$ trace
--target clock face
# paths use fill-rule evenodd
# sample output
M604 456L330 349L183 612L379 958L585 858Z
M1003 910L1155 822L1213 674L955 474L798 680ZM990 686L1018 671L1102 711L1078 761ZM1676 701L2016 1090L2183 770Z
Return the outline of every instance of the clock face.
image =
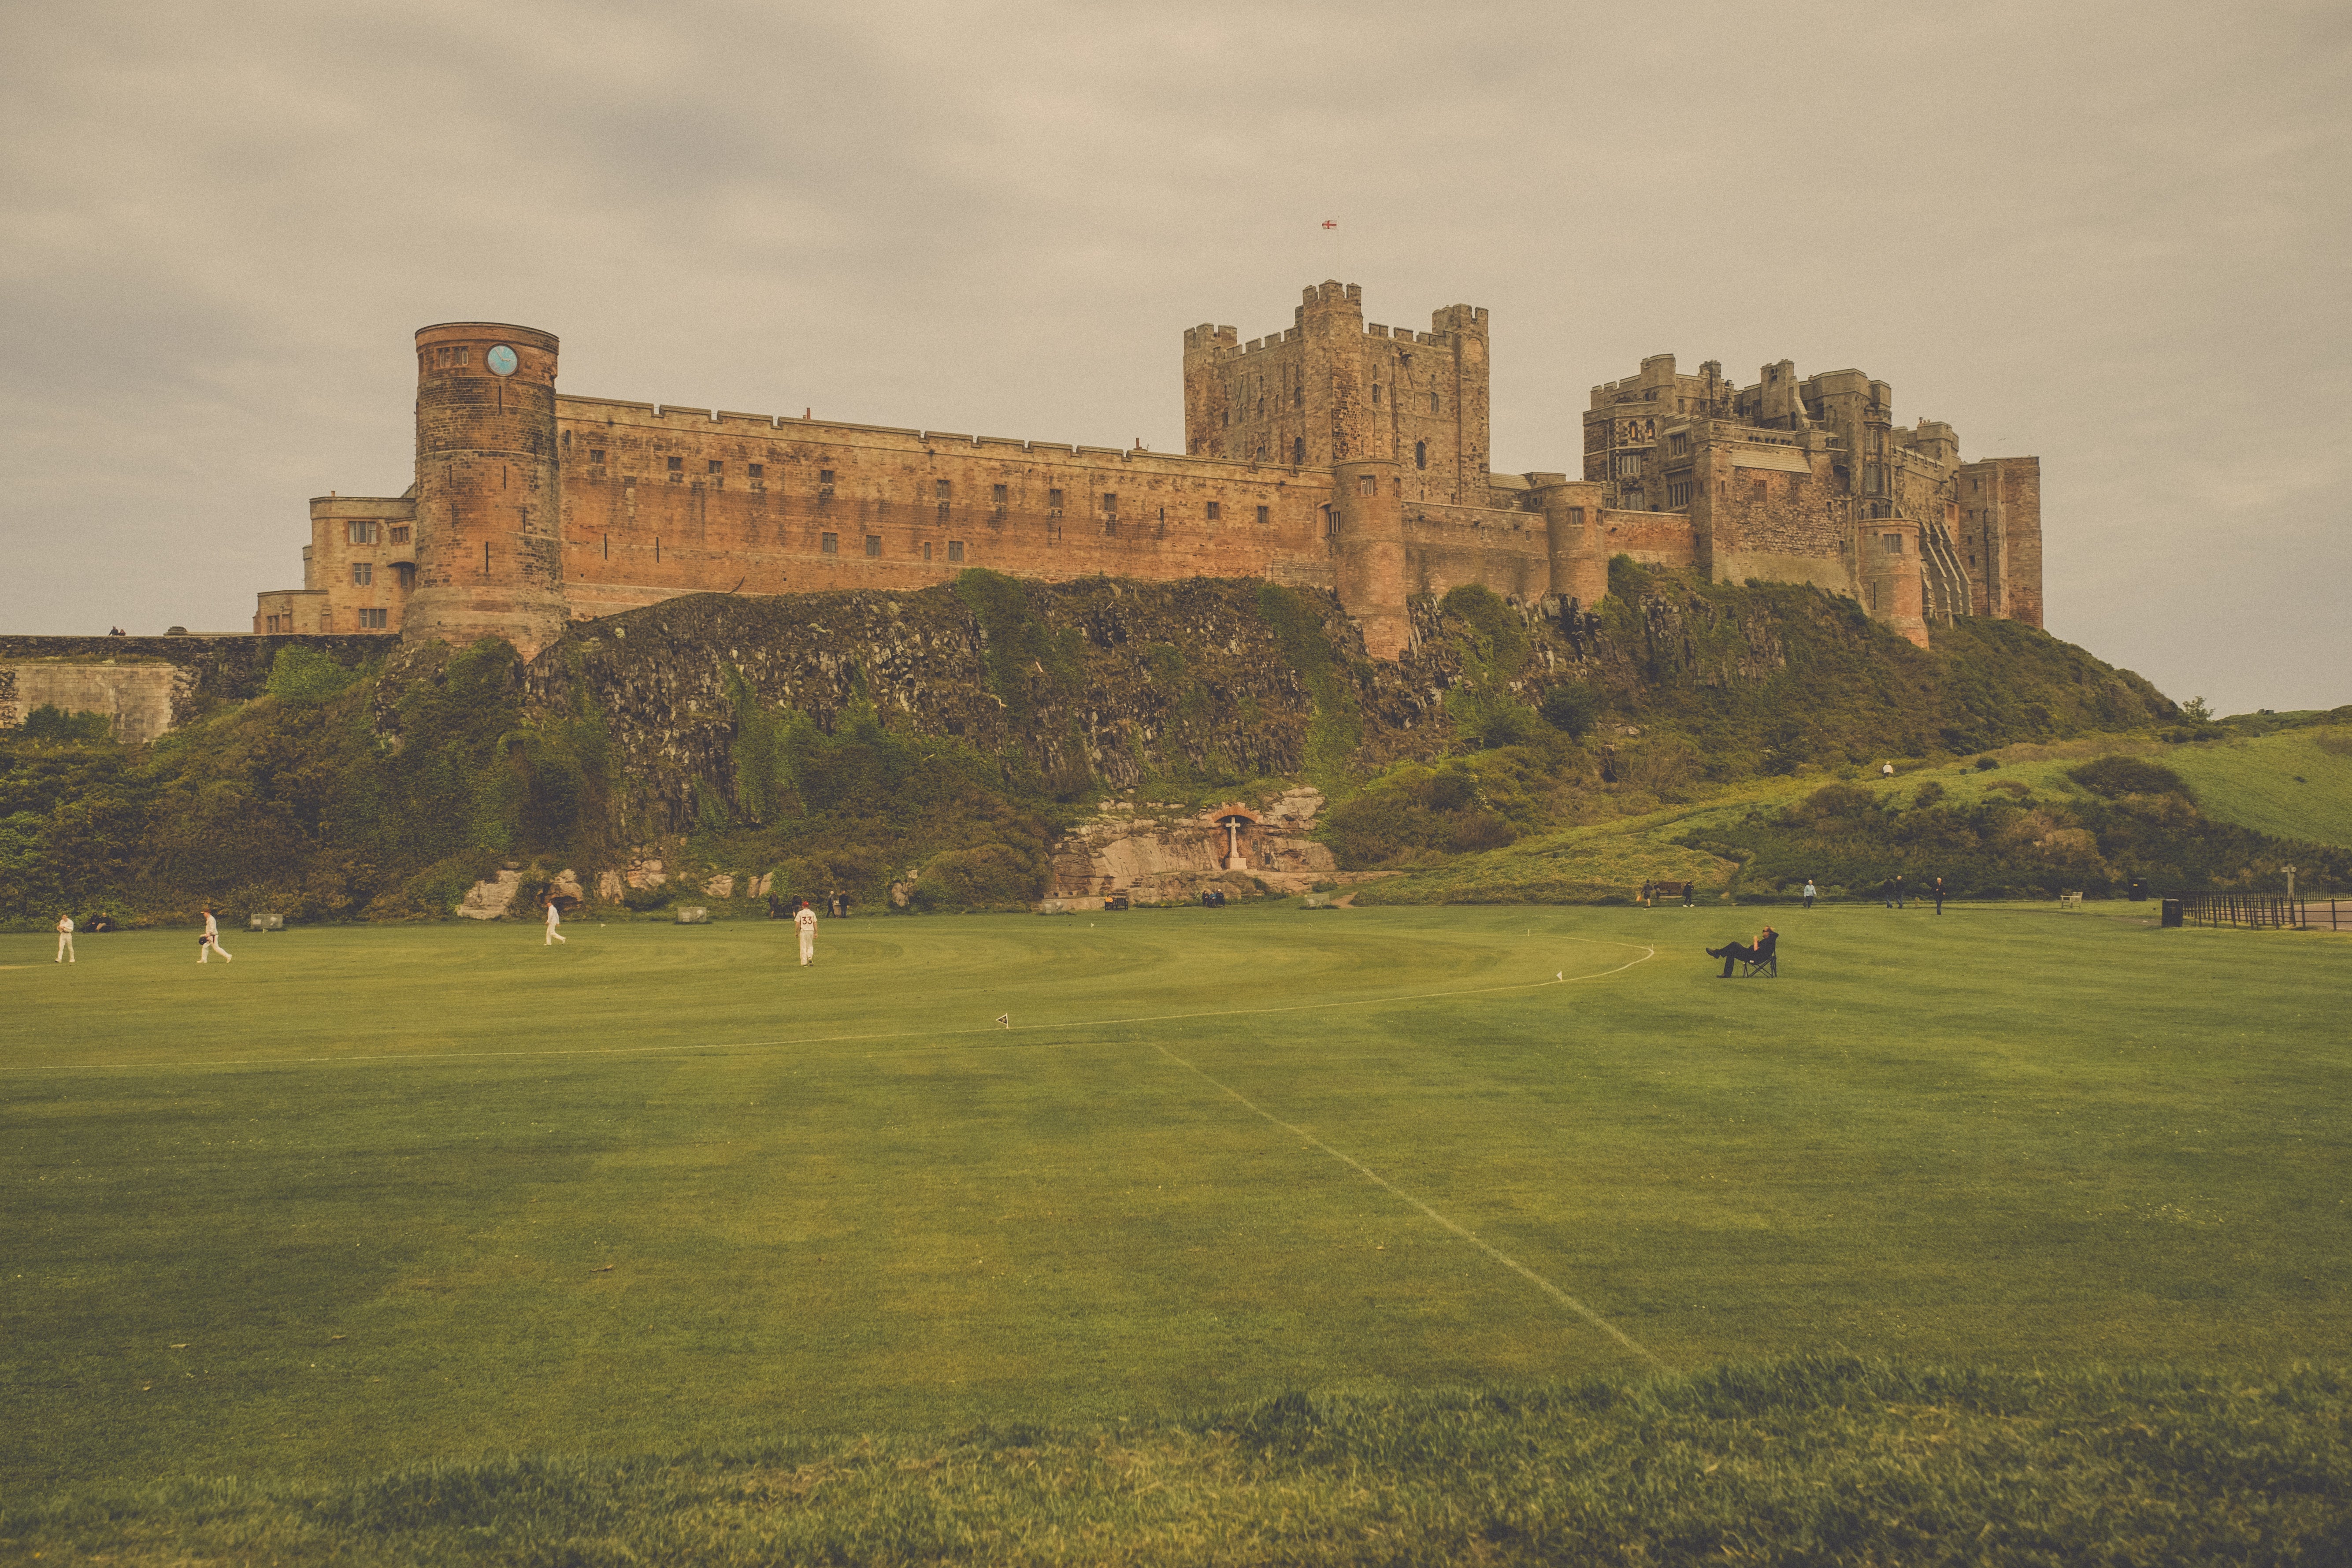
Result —
M513 348L501 344L490 349L485 358L485 363L492 373L500 376L511 375L517 369L520 362Z

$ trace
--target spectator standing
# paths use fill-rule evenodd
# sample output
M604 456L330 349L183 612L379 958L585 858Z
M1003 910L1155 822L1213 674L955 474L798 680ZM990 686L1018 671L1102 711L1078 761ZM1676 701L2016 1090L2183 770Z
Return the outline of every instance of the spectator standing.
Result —
M1804 885L1802 891L1803 908L1809 910L1813 907L1817 894L1815 884L1810 876Z
M1946 895L1945 880L1940 875L1934 879L1933 890L1935 904L1935 913L1940 917Z

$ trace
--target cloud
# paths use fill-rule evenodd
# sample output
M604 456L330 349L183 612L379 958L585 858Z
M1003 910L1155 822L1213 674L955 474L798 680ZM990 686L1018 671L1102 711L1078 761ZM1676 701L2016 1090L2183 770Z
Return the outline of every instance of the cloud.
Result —
M2044 459L2052 627L2159 681L2235 708L2345 701L2347 661L2310 658L2309 627L2339 622L2347 378L2347 17L2336 5L1689 4L1670 13L1573 5L959 5L259 4L16 7L0 26L0 411L15 438L0 450L0 625L29 630L246 623L254 590L297 581L307 496L405 487L411 330L444 319L520 320L562 334L566 385L594 394L1111 444L1179 445L1178 332L1205 319L1255 335L1286 323L1300 285L1332 275L1363 282L1372 319L1407 325L1455 300L1493 310L1496 466L1572 468L1585 390L1654 353L1864 369L1895 384L1899 415L1952 420L1969 454L2036 452ZM2212 605L2253 620L2223 637L2180 635Z

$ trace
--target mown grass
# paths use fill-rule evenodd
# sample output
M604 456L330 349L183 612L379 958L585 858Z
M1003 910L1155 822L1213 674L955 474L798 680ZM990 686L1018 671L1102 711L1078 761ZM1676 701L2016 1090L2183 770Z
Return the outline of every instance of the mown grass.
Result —
M383 1474L563 1474L592 1498L631 1476L724 1493L792 1433L795 1467L862 1450L924 1463L959 1429L1076 1431L1071 1463L1124 1420L1190 1444L1181 1415L1318 1390L1408 1412L1440 1389L1547 1390L1830 1352L2001 1374L2103 1363L2193 1366L2210 1390L2285 1388L2284 1368L2352 1358L2340 938L2155 929L2131 910L2066 916L2005 909L1786 911L1780 980L1724 984L1696 950L1744 931L1727 911L1486 909L1306 912L1276 908L834 922L804 973L775 924L573 926L559 950L525 927L333 928L230 936L235 965L194 965L192 940L156 932L85 938L70 970L38 938L0 937L0 1163L11 1241L0 1277L0 1479L16 1520L163 1542L231 1507L295 1508ZM562 1535L496 1537L513 1561L595 1561L603 1531L532 1502ZM908 1481L871 1509L908 1523L908 1555L968 1506ZM1645 1360L1399 1196L1417 1199L1585 1304L1656 1360ZM1456 1526L1400 1492L1390 1555L1405 1561ZM1074 1512L1104 1534L1013 1542L1033 1556L1116 1556L1120 1516ZM1265 1481L1230 1528L1283 1530L1291 1482ZM1195 1532L1230 1513L1214 1470L1183 1483ZM1508 1518L1514 1494L1499 1479L1461 1519ZM1320 1487L1380 1490L1339 1458ZM243 1478L141 1492L166 1476ZM1212 1531L1200 1552L1251 1555ZM1856 1427L1858 1465L1885 1444Z
M1604 1379L1515 1390L1277 1397L1199 1419L922 1433L613 1459L541 1456L418 1466L352 1481L256 1484L211 1479L83 1489L27 1507L0 1505L0 1552L47 1561L497 1563L1457 1563L2265 1564L2339 1562L2352 1550L2352 1387L2341 1374L2305 1371L2262 1378L2166 1372L1997 1373L1811 1357L1639 1380Z

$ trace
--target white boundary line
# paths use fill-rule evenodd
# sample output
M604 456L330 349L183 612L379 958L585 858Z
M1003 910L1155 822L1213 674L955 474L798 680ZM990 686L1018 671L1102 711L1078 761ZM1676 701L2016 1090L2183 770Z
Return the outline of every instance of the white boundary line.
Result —
M1003 1036L1007 1029L983 1026L959 1029L899 1031L871 1035L796 1036L786 1038L660 1046L563 1048L542 1050L425 1052L326 1056L87 1063L0 1067L0 1078L55 1073L104 1072L140 1068L193 1072L241 1067L355 1066L437 1061L477 1061L743 1052L824 1044L955 1038L976 1035ZM1610 977L1654 958L1656 947L1605 939L1565 935L1560 940L1628 948L1642 946L1642 955L1612 968L1555 980L1285 1005L1011 1026L1011 1033L1035 1033L1199 1019L1263 1016L1360 1006L1374 1006L1541 988Z
M1276 1116L1184 1058L1152 1041L1152 1048L1267 1121L1347 1166L1414 1208L1439 1226L1473 1245L1494 1260L1520 1276L1633 1352L1655 1365L1664 1366L1658 1357L1574 1297L1411 1194L1406 1193L1351 1156L1329 1145L1308 1131Z

